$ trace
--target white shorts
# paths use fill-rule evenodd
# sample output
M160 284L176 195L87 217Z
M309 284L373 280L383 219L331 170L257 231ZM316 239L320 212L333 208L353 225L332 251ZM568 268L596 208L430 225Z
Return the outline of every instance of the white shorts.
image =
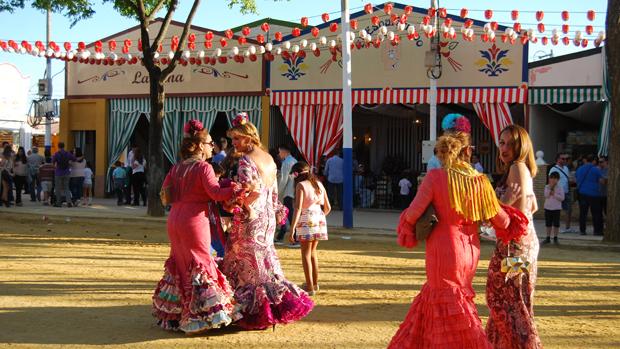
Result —
M87 182L83 183L83 188L92 188L92 182L90 183L85 183Z
M41 187L43 192L47 192L48 193L52 191L53 184L52 181L42 181L41 183Z

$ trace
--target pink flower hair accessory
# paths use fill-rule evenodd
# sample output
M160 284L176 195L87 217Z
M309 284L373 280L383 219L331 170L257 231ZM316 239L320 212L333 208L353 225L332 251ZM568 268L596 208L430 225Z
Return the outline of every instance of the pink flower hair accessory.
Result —
M189 121L184 125L184 133L192 135L203 130L204 130L204 128L203 124L199 120L193 119Z
M232 123L233 127L242 126L240 125L245 125L249 120L248 114L244 112L239 112L233 120Z

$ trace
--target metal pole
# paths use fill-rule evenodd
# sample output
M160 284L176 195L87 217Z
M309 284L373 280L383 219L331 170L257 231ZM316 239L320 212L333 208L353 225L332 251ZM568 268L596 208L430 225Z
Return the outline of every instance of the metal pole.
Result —
M47 67L46 68L46 76L48 88L48 92L47 96L50 101L52 98L52 76L51 69L52 67L51 58L48 57L46 60ZM45 119L45 149L51 149L52 142L51 131L51 120ZM52 12L49 8L47 11L46 36L46 46L48 46L51 40L51 24Z
M435 141L437 137L437 80L429 74L430 84L430 95L429 93L430 101L430 113L429 111L430 119L429 125L430 129L430 135L429 139L432 141ZM437 32L437 14L435 10L435 15L433 18L433 26ZM431 7L437 9L437 0L431 0ZM431 40L431 50L435 49L435 35Z
M343 65L342 74L342 80L343 84L342 88L343 120L343 158L344 162L343 175L343 201L342 205L343 213L343 226L346 228L353 228L353 196L352 143L352 115L351 74L351 53L350 20L349 15L348 0L341 0L341 9L342 61Z

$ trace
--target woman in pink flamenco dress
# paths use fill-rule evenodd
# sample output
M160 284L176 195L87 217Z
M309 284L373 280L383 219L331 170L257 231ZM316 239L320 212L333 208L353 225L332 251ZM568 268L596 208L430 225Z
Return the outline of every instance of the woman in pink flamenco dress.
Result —
M427 348L432 349L479 348L491 348L484 331L474 301L475 294L472 283L480 256L480 245L478 233L479 221L490 220L497 227L506 228L510 222L509 216L501 209L488 178L474 170L469 163L471 153L469 127L461 127L446 133L437 141L436 150L443 167L429 171L425 177L412 203L401 215L398 227L398 243L410 249L418 244L415 233L415 224L431 203L434 207L438 221L426 241L426 271L427 281L415 298L405 319L387 347L394 349Z
M534 320L533 300L537 274L537 260L539 249L539 242L533 223L533 214L538 208L533 189L533 179L537 171L532 144L526 130L516 125L510 125L500 133L499 145L501 168L506 174L497 189L501 202L521 211L527 218L527 234L514 242L508 243L498 242L489 264L486 292L487 304L489 308L489 318L486 328L487 336L495 349L539 349L543 347ZM509 248L512 256L516 256L529 263L529 268L520 272L502 272L501 263L508 255ZM505 189L515 185L521 186L523 195L515 197Z
M211 165L203 161L211 155L213 143L208 133L199 122L191 120L185 129L188 134L183 140L181 151L182 161L173 166L166 177L163 186L168 191L172 206L167 223L168 236L171 244L170 256L165 263L164 275L157 285L153 297L153 314L162 328L169 330L180 330L188 334L195 334L210 329L228 325L241 317L238 307L235 303L232 290L223 274L219 270L210 252L211 232L210 216L218 212L210 212L209 202L227 200L232 197L238 185L228 188L220 188Z
M250 194L245 200L244 208L235 211L233 228L228 240L222 266L222 270L233 287L236 301L241 306L243 318L237 323L243 328L252 330L263 329L280 324L287 324L305 317L315 305L306 293L284 277L273 243L276 223L286 217L286 208L278 202L275 164L270 155L261 148L257 130L247 119L246 115L240 114L233 122L233 127L229 132L236 151L244 154L239 161L238 170L238 180Z

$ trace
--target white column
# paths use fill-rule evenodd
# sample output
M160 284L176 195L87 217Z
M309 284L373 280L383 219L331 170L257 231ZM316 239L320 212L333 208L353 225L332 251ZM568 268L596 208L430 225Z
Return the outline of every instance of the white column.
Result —
M343 174L344 176L342 202L341 204L343 212L343 226L346 228L353 228L353 190L352 147L352 115L351 74L351 53L350 20L349 15L348 0L341 0L341 19L342 51L342 61L343 65L342 74L342 87L343 119L343 151L344 169Z
M47 58L46 61L47 65L46 70L46 76L48 87L48 99L52 100L52 91L53 93L52 84L52 78L51 69L52 67L51 58ZM51 147L52 143L51 128L51 120L47 120L44 116L45 128L45 147ZM50 9L48 9L47 14L46 35L47 45L49 45L51 38L51 23L52 13Z

